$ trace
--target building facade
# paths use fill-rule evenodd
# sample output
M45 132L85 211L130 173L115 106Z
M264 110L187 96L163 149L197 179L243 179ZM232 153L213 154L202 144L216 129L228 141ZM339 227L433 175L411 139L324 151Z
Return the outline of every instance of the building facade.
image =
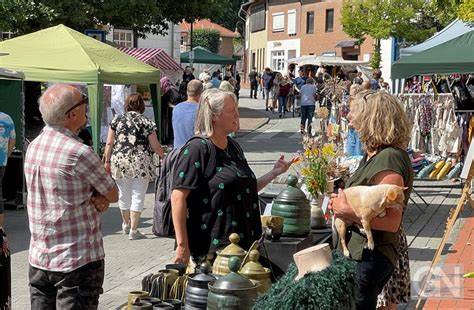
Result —
M218 31L220 35L220 41L218 53L220 55L232 58L234 54L234 50L233 39L239 36L239 34L220 25L213 23L208 19L202 19L204 20L199 20L193 23L193 30L202 29L210 29ZM181 35L181 52L189 51L190 45L190 35L191 25L186 22L180 23Z
M370 59L373 47L373 40L368 38L359 46L356 41L344 33L340 20L341 16L342 0L254 0L243 4L242 8L246 16L246 28L245 43L247 58L246 68L248 73L255 66L260 72L265 67L269 67L273 70L287 72L287 59L306 55L316 55L339 56L347 60L355 60L366 61Z
M178 24L169 23L167 33L162 35L147 34L146 38L138 38L131 29L122 29L118 27L109 27L109 30L106 36L106 40L113 42L122 47L149 48L158 48L162 49L177 62L180 63L180 28Z

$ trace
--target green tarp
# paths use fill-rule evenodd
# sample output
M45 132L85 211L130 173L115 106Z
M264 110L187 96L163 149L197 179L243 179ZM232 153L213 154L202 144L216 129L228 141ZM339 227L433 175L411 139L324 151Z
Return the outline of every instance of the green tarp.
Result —
M237 60L230 58L213 53L206 49L202 47L196 47L192 49L194 54L192 63L213 64L218 64L222 65L231 64L235 64ZM190 52L183 52L180 56L181 63L190 63L189 56Z
M98 150L101 121L103 84L158 84L160 79L160 72L155 68L139 61L115 48L67 27L62 25L49 28L1 42L0 43L0 52L8 54L0 57L0 67L23 72L26 81L49 82L69 82L86 83L88 87L90 110L90 121L93 129L94 147ZM159 93L157 98L153 98L156 122L160 119L159 106Z
M406 78L415 75L446 74L457 73L474 73L474 31L470 31L451 40L416 54L402 58L392 65L391 79Z

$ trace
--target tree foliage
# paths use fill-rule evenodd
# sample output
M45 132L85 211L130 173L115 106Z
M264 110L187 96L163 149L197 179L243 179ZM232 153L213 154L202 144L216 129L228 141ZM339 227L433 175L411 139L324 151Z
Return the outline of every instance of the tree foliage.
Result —
M220 34L217 30L211 29L197 29L193 31L192 37L193 43L193 47L200 46L205 48L209 50L214 53L218 53L220 42Z
M474 23L474 1L472 0L464 0L459 7L458 14L460 18L464 21L472 23Z
M229 0L227 6L223 8L221 15L213 17L212 21L227 28L228 29L233 31L237 29L238 32L242 34L243 32L243 28L245 25L244 21L239 18L238 15L241 5L246 1L240 0Z
M123 28L132 29L138 36L143 37L148 33L159 34L166 32L168 22L178 23L183 20L190 21L202 18L212 18L216 16L222 16L223 12L230 6L231 0L189 0L178 2L173 0L50 0L0 0L0 30L5 31L11 31L21 34L29 33L37 30L56 25L60 23L77 30L82 31L86 29L108 24Z

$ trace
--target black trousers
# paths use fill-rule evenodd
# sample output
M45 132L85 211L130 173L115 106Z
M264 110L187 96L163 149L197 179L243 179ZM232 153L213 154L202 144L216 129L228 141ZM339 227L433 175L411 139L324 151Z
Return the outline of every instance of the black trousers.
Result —
M0 166L0 214L2 214L4 213L4 209L3 192L3 179L5 172L6 167L4 166Z
M395 268L388 258L376 249L372 250L364 249L362 255L362 260L357 265L357 280L359 287L359 291L356 297L356 306L358 310L376 310L377 298L380 293L392 274Z
M29 271L31 309L89 309L97 309L99 302L99 295L103 293L102 287L104 278L104 260L94 262L90 263L70 272L65 273L61 272L48 271L36 268L30 265Z
M255 98L256 100L257 96L258 86L257 82L251 82L250 94L250 98Z

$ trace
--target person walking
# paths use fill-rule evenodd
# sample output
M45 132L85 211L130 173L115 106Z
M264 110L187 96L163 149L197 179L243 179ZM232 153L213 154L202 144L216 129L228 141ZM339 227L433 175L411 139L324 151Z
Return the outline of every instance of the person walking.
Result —
M115 180L119 189L119 206L122 218L122 233L129 236L130 240L146 238L138 229L139 222L141 214L144 208L144 201L149 182L154 180L156 167L153 162L152 156L152 152L156 153L161 158L163 158L163 150L157 138L156 131L156 126L154 122L146 118L143 114L145 107L143 99L140 94L135 93L128 96L125 102L125 114L115 117L112 121L110 125L104 154L106 171L110 173Z
M271 91L273 86L274 78L274 76L270 68L266 67L263 75L262 76L262 86L263 86L266 111L268 111L269 107L269 101L272 100L273 96L271 95ZM273 104L271 107L273 112Z
M249 78L251 88L250 89L250 98L252 98L257 99L258 83L258 74L255 67L254 66L248 76Z
M279 118L282 118L282 115L284 115L286 111L287 98L290 92L292 85L289 80L289 76L285 75L279 84L278 93L278 106Z
M382 73L380 69L375 69L372 74L372 78L370 81L370 86L372 90L377 90L381 89L380 82L381 76L382 78Z
M219 88L221 82L220 77L220 72L216 71L214 72L213 72L211 81L209 81L213 84L213 88Z
M4 249L0 253L0 309L11 309L11 274L10 249L9 251L7 236L4 227L4 206L2 184L8 159L10 156L14 148L16 135L14 122L8 114L0 112L0 249Z
M311 136L312 134L312 120L314 116L316 102L318 94L318 89L315 85L314 79L310 77L306 80L306 84L302 86L300 90L301 104L301 123L300 130L301 134L305 134L305 128L308 135Z
M99 157L88 146L77 140L77 133L87 122L86 109L89 100L73 85L57 84L48 88L39 100L39 107L45 126L39 136L32 141L26 152L24 167L26 186L28 191L27 204L29 227L31 233L29 253L29 278L31 309L97 309L104 278L104 252L101 228L101 214L107 210L109 204L118 201L118 189L113 179L106 172Z
M206 255L215 255L216 251L229 244L228 236L232 233L238 233L240 237L239 245L246 248L261 237L260 211L258 207L258 192L279 175L287 171L290 165L282 156L275 162L273 169L258 179L250 168L240 145L228 135L239 130L239 117L236 98L233 93L210 88L202 94L195 129L203 138L190 140L177 158L171 196L172 218L176 234L176 255L173 262L187 265L191 256L196 263L200 263ZM215 149L215 168L209 177L205 176L210 161L211 147Z
M187 100L178 104L173 110L172 121L173 125L174 139L173 148L175 149L179 148L187 142L194 134L194 127L196 115L198 108L200 97L203 91L203 84L198 80L193 80L189 82L187 90Z

